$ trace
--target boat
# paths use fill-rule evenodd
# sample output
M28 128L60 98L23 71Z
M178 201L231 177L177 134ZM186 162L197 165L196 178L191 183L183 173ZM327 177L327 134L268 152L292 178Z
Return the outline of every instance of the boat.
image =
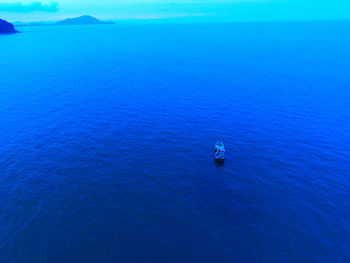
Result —
M218 141L215 145L215 160L219 161L223 161L225 158L225 149L224 144L220 141Z

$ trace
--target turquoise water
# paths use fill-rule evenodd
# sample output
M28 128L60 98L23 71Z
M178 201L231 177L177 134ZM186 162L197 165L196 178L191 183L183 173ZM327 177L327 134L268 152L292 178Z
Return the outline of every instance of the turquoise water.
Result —
M55 27L21 27L22 34L0 36L0 262L289 262L350 262L350 121L350 22L307 22L301 23L201 24L149 24ZM214 145L219 138L226 144L226 159L223 167L214 164Z

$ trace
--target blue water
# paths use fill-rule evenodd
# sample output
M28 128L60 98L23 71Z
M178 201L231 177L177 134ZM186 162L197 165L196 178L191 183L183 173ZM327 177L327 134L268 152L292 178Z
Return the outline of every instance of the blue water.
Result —
M307 22L303 23L191 24L149 24L55 27L21 27L22 34L0 36L0 262L9 263L46 262L260 262L350 262L350 22ZM222 167L214 163L214 145L219 138L226 144L226 159Z

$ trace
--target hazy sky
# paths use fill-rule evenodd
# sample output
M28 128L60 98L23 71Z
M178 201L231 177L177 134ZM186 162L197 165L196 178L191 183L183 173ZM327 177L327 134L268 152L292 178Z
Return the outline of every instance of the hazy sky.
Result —
M205 21L256 21L283 20L350 19L350 0L52 0L0 0L0 18L6 19L12 21L30 21L47 20L52 21L68 17L89 14L102 19L149 19L172 18Z

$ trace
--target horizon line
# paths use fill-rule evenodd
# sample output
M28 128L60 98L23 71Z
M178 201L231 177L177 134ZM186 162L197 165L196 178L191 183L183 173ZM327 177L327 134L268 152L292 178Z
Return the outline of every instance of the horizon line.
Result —
M83 16L90 16L98 19L104 22L116 22L114 23L123 22L148 22L165 21L191 23L272 23L295 22L343 22L350 21L350 19L346 18L342 19L341 18L331 19L299 19L269 20L230 20L211 17L205 16L192 16L170 17L165 17L143 18L137 18L139 17L131 18L119 18L105 19L101 19L92 15L88 15L84 15L70 16L62 19L56 20L34 20L26 22L19 20L14 21L6 20L14 24L19 23L23 23L23 25L20 24L16 26L27 26L26 24L38 23L42 23L44 25L51 25L51 23L55 23L61 21L65 19L82 17ZM192 21L187 21L190 19Z

